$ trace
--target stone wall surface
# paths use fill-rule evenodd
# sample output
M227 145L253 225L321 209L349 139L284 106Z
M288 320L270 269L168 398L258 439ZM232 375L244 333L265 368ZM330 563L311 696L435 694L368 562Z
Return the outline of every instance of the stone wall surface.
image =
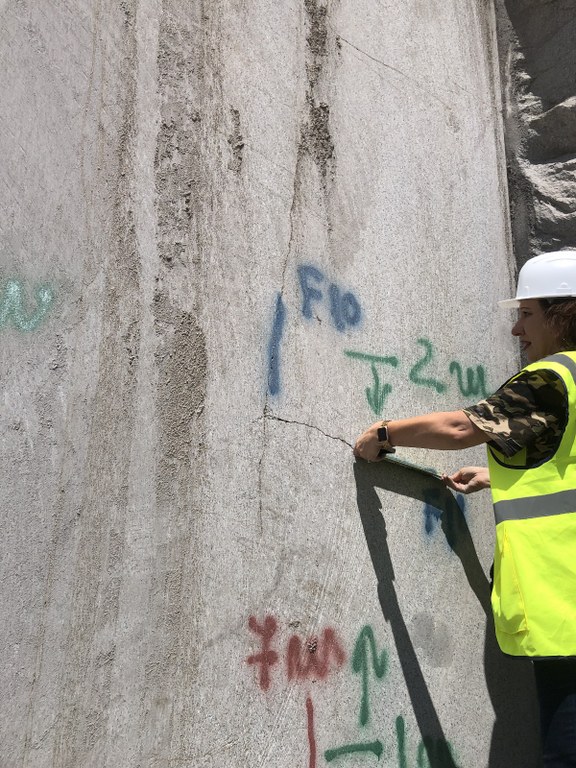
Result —
M500 24L506 117L507 154L509 162L512 223L517 260L521 264L528 258L541 252L576 247L576 49L574 45L576 34L576 2L572 0L498 0Z
M487 617L493 528L488 495L455 499L431 474L400 465L354 463L350 444L375 419L464 406L496 387L519 366L507 315L496 307L513 285L494 13L486 0L409 0L403 4L366 0L196 0L82 0L47 3L0 1L0 147L2 447L1 661L0 765L4 768L216 768L381 765L403 768L529 768L537 765L530 670L499 655ZM400 460L443 470L484 461L480 449L460 454L404 450Z

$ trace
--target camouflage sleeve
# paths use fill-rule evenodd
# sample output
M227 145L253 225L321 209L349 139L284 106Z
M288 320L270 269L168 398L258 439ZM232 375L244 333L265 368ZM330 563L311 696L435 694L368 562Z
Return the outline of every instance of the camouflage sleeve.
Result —
M550 370L540 370L521 374L513 381L507 383L492 395L476 404L463 410L474 424L490 437L490 441L507 456L511 456L524 447L529 448L532 453L545 455L555 450L560 440L566 425L568 416L568 406L565 386L560 376Z

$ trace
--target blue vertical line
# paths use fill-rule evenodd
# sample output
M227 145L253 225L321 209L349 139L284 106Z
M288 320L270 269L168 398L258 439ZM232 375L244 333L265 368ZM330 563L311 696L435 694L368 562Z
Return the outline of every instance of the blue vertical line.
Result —
M280 292L277 296L272 330L268 347L268 391L270 395L277 395L280 391L281 387L280 372L280 346L283 333L286 315L286 311Z

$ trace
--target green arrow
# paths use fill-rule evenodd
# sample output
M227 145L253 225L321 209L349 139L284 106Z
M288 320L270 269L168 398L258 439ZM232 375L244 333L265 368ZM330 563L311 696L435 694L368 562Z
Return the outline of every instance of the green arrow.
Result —
M373 671L376 677L380 680L385 674L388 667L388 656L385 649L378 655L376 648L376 644L372 628L367 624L360 632L355 645L352 658L352 666L354 672L358 672L362 674L362 698L360 710L360 724L365 726L370 718L368 688L368 678L370 670L370 654Z
M392 390L391 385L387 384L382 385L378 373L375 362L371 364L371 369L374 381L372 387L367 387L365 391L368 402L373 412L377 415L381 415L385 400Z

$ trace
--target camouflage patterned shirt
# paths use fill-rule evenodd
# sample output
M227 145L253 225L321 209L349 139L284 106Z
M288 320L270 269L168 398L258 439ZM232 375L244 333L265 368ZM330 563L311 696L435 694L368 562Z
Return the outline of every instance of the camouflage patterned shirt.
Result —
M489 442L507 456L512 456L519 450L525 447L527 452L526 460L528 464L538 464L550 458L558 448L568 419L568 404L565 386L561 378L551 370L542 370L522 373L512 382L505 384L492 395L473 406L463 409L473 424L490 436Z

